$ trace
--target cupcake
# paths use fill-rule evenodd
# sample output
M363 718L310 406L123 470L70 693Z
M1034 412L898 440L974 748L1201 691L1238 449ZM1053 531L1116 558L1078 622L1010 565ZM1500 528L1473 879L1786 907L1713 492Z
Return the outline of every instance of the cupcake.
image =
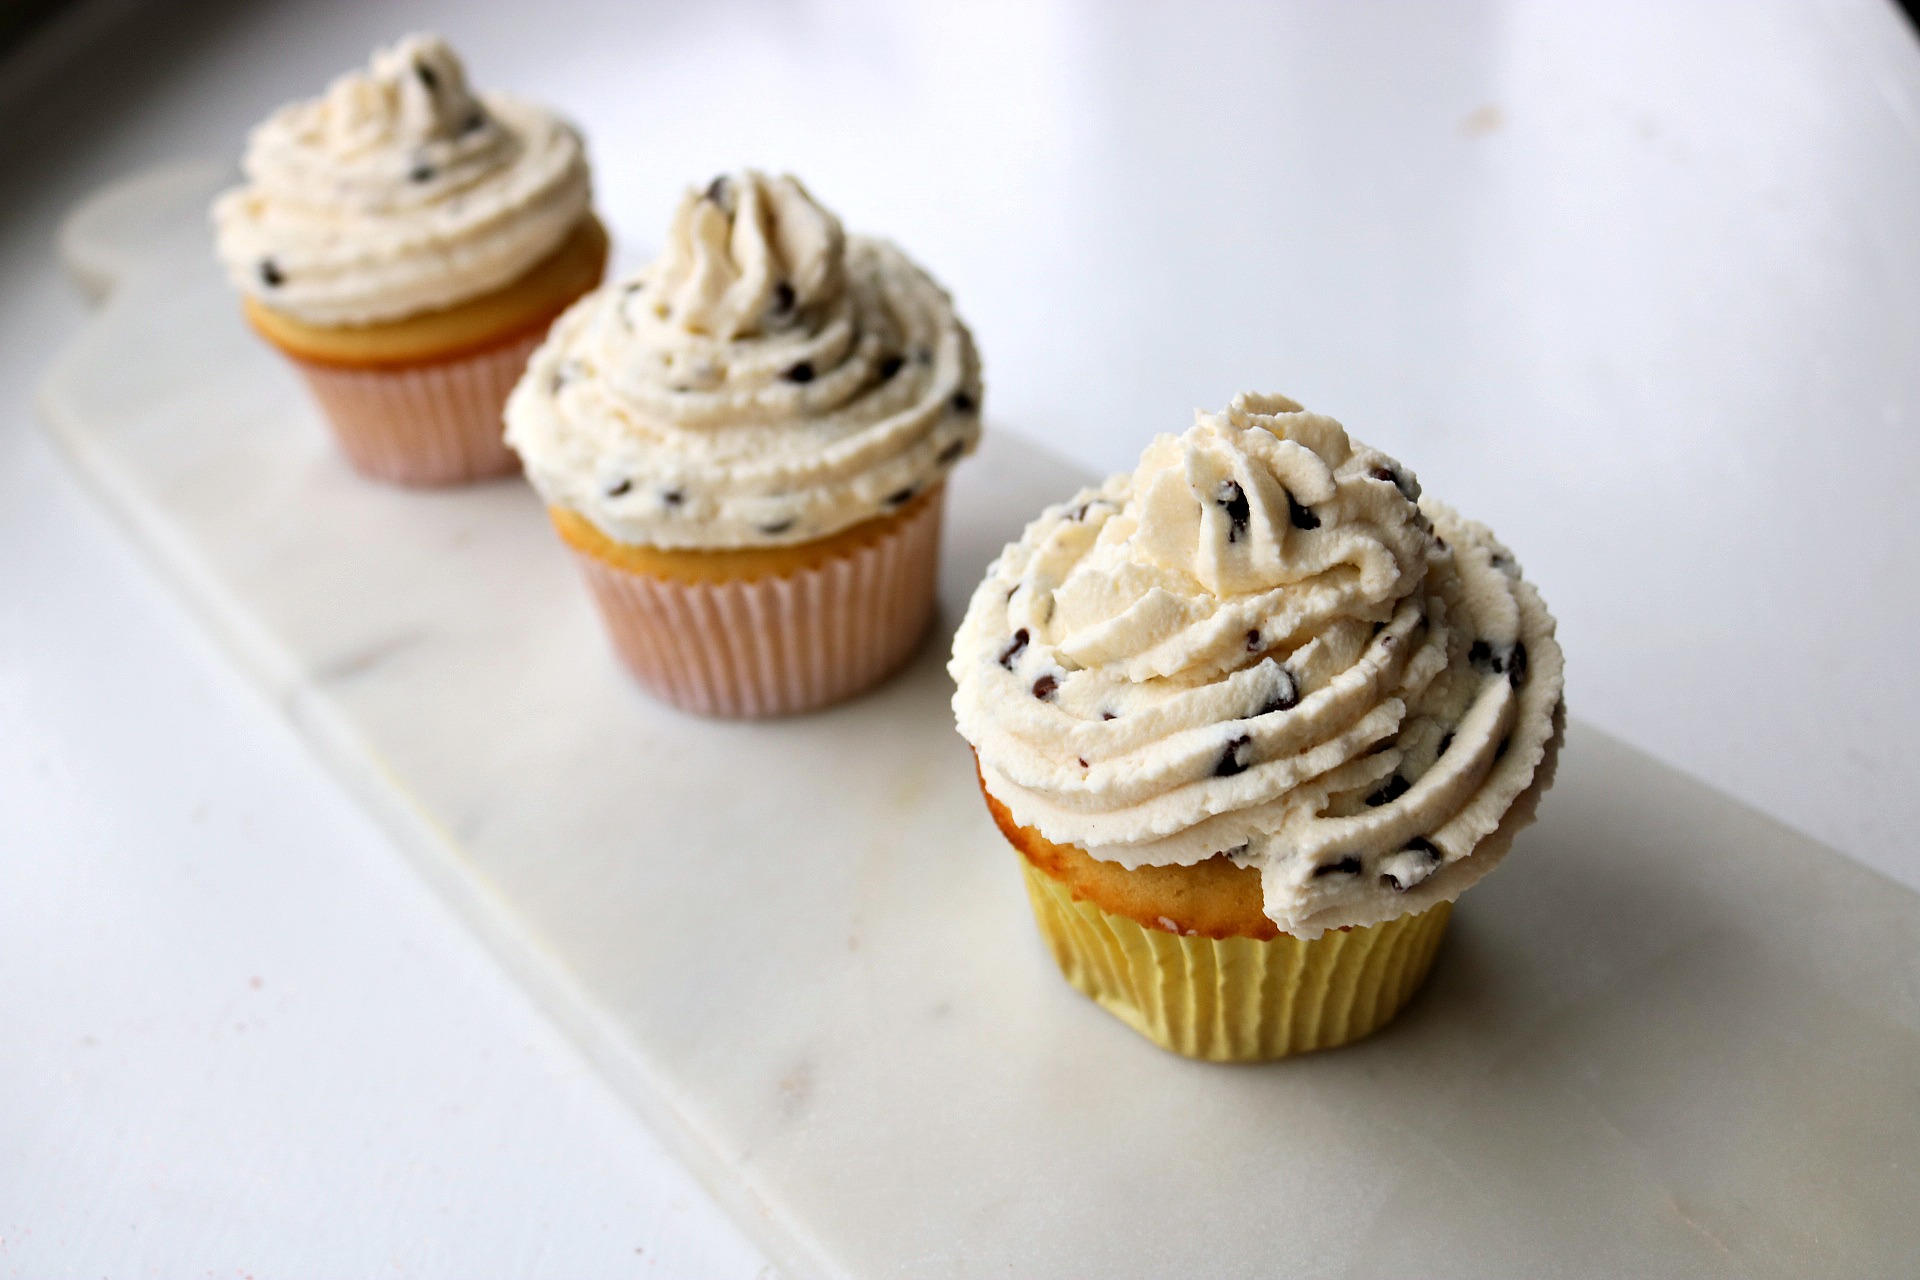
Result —
M685 193L656 262L582 300L557 322L507 404L507 437L584 573L620 658L645 688L681 708L718 717L762 717L807 711L847 698L881 681L909 658L931 619L946 475L980 437L981 376L974 344L942 288L888 241L852 235L794 179L745 171Z
M1284 397L1243 395L1180 435L1156 438L1136 468L1045 512L989 567L953 643L954 708L994 820L1018 852L1040 931L1069 982L1158 1045L1193 1058L1256 1061L1349 1042L1386 1024L1424 981L1457 896L1500 862L1551 782L1564 720L1561 658L1552 618L1508 551L1482 526L1426 501L1411 471Z
M499 438L502 403L553 319L602 278L609 242L594 213L584 144L574 127L544 108L498 94L474 95L458 56L438 37L416 34L373 54L369 69L340 77L320 98L283 106L252 132L243 164L246 184L223 193L213 205L218 250L253 327L292 361L315 394L350 464L369 477L413 486L454 484L512 472L518 461Z

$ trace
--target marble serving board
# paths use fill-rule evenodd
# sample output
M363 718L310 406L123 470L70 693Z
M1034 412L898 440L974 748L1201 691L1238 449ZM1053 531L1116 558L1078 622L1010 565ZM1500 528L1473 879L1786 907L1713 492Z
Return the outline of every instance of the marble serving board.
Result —
M518 481L428 495L362 483L339 463L292 373L248 334L209 257L203 207L220 171L187 165L124 182L76 211L62 238L68 264L104 305L44 382L43 413L80 473L339 776L781 1267L793 1277L1762 1276L1912 1274L1920 1251L1920 897L1575 721L1544 816L1501 871L1465 898L1427 990L1382 1034L1342 1051L1253 1068L1191 1064L1153 1048L1064 985L1032 930L1012 855L988 821L948 710L944 642L984 564L1037 508L1082 484L1085 473L1001 431L954 478L938 630L906 672L869 697L823 714L765 725L702 722L650 702L615 668L583 590L533 497Z

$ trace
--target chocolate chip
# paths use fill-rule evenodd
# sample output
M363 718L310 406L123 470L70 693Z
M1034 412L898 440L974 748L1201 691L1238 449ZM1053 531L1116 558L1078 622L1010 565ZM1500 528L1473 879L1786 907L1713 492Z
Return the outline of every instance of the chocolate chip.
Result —
M1514 688L1518 689L1525 680L1529 662L1527 650L1523 642L1516 642L1507 657L1507 669L1510 682Z
M1409 790L1411 785L1404 777L1396 773L1389 778L1384 784L1366 798L1365 803L1370 807L1379 807L1397 800Z
M1373 478L1387 482L1399 487L1399 477L1393 469L1384 465L1377 465L1369 469L1368 475Z
M1289 710L1298 704L1299 696L1297 681L1289 668L1283 666L1279 668L1281 683L1270 695L1264 704L1254 713L1255 717L1282 711Z
M977 407L974 399L965 389L954 392L949 402L953 411L963 414L973 413Z
M1246 634L1245 644L1248 652L1253 653L1259 652L1262 646L1261 632L1258 628L1249 630Z
M1319 517L1308 508L1298 503L1290 492L1287 493L1290 521L1295 529L1310 530L1318 528L1321 522Z
M1116 714L1110 711L1103 711L1101 717L1103 721L1110 721L1117 718Z
M259 264L258 273L263 283L270 287L277 287L285 283L285 277L272 258L263 258Z
M1035 681L1032 687L1033 696L1037 699L1051 701L1058 689L1058 679L1050 673L1041 676Z
M485 113L476 110L462 121L459 131L461 135L471 134L484 126L486 122Z
M1244 771L1250 763L1242 757L1243 751L1251 745L1250 735L1241 735L1227 743L1224 752L1214 768L1213 777L1231 777Z
M1454 734L1450 731L1444 735L1439 744L1436 753L1436 758L1445 754L1451 745L1454 739Z
M760 533L770 536L781 534L791 529L795 523L795 518L790 517L783 520L758 526Z
M916 492L915 488L909 487L895 492L887 497L884 501L887 506L899 506L904 504L914 497Z
M965 451L965 440L955 440L942 449L936 458L937 463L941 465L951 464L959 459Z
M1430 862L1439 863L1443 856L1441 852L1431 841L1424 837L1415 837L1405 845L1405 851L1423 853Z
M1083 504L1068 514L1066 518L1073 521L1078 522L1084 519L1090 509L1091 503Z
M1019 656L1029 643L1029 633L1027 629L1021 628L1015 632L1008 647L1000 655L999 662L1004 668L1011 670Z
M431 165L424 163L418 163L411 170L409 174L410 180L415 183L424 183L432 180L436 171Z
M774 308L777 313L783 314L792 310L796 301L796 294L791 284L785 281L781 281L776 284L774 292Z
M628 478L622 478L606 488L605 493L607 497L619 497L624 495L632 489L632 481Z
M1076 757L1081 768L1085 769L1090 767L1087 760L1083 757Z
M439 87L437 76L429 67L421 64L415 64L414 69L417 76L422 84L430 94L436 94Z
M1223 480L1216 488L1213 500L1225 510L1230 522L1228 542L1233 544L1247 527L1250 519L1250 506L1242 488L1235 480Z
M897 353L890 353L882 358L877 367L878 378L883 381L889 380L896 375L904 363L904 359Z
M1449 549L1449 545L1444 538L1436 535L1434 540L1436 545L1440 550L1445 551Z
M808 361L801 361L790 368L782 375L786 380L799 384L805 384L811 382L815 376L814 366Z
M1311 877L1318 879L1333 875L1360 875L1364 869L1362 859L1356 855L1347 855L1333 862L1323 863L1314 869Z
M678 507L684 502L685 496L684 491L678 488L663 491L660 495L661 500L664 505L670 507Z

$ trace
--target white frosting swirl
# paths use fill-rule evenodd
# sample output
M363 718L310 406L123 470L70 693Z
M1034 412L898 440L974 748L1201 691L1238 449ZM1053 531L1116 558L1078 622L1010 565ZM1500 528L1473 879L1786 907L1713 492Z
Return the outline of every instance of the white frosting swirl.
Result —
M939 480L979 440L980 366L970 335L939 286L888 242L843 234L840 224L792 177L770 178L752 171L721 178L683 198L660 259L632 278L604 286L561 317L507 404L507 436L546 502L578 512L616 541L670 548L720 549L791 544L817 539L898 508Z
M1278 396L1241 395L1224 414L1201 414L1186 434L1156 438L1135 470L1046 511L990 567L955 638L951 665L959 730L976 749L985 785L1023 825L1126 867L1196 863L1221 852L1262 873L1266 914L1282 929L1310 938L1333 925L1374 923L1458 894L1494 860L1472 857L1551 760L1562 688L1562 660L1551 617L1508 553L1485 528L1420 499L1417 480L1390 457L1352 441L1338 423Z
M252 131L243 165L247 183L221 194L213 208L218 250L235 286L276 311L319 326L351 326L387 321L455 305L509 284L555 250L588 212L592 193L583 142L571 126L545 109L494 93L478 98L469 90L461 61L439 37L415 34L373 54L370 69L341 76L320 98L285 105Z

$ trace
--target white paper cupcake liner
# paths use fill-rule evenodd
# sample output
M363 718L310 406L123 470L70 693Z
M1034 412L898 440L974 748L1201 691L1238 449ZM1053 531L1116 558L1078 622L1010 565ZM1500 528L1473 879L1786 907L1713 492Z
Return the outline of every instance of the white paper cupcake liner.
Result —
M447 486L511 474L519 470L519 458L504 444L502 414L507 397L525 369L528 358L545 336L539 329L500 345L449 360L390 368L338 367L291 356L329 421L341 449L355 470L373 479L408 486Z
M760 718L810 711L849 698L879 683L907 662L933 616L943 498L941 493L878 540L818 566L784 576L717 583L687 583L622 569L575 549L618 656L644 688L677 707L706 716Z

